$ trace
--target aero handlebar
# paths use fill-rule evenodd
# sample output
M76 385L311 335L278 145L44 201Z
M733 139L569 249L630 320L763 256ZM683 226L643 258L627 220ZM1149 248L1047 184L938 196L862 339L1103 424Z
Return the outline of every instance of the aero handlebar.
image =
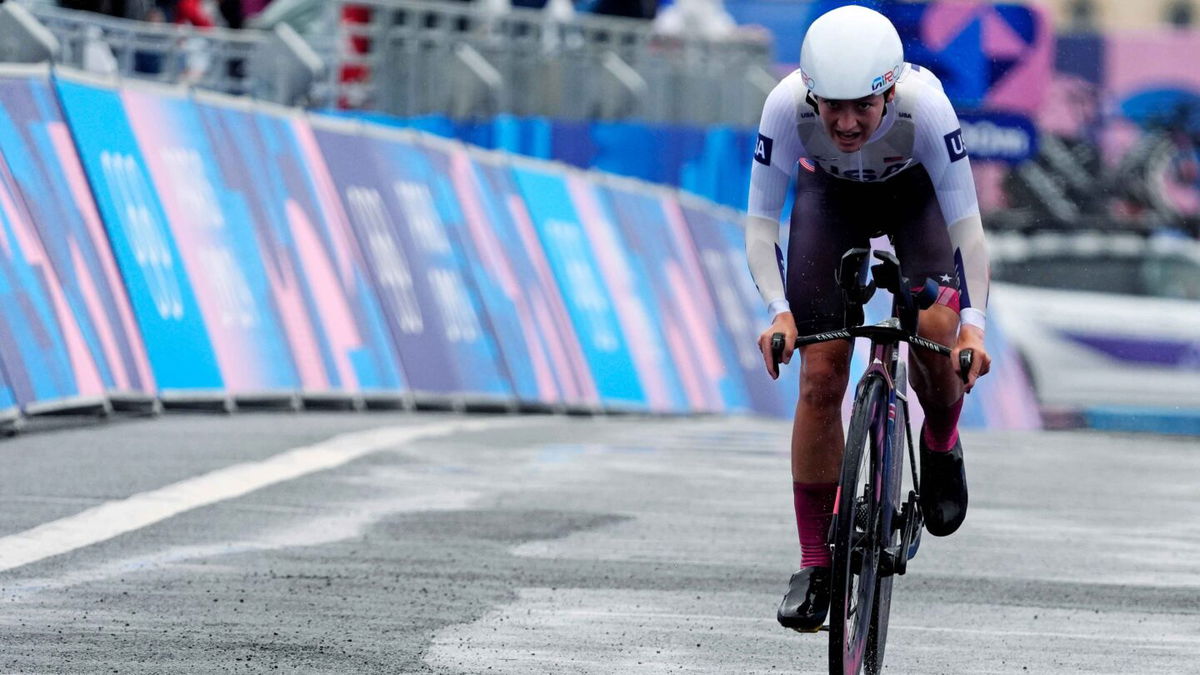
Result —
M886 322L882 324L857 326L796 338L796 347L837 340L852 340L859 337L865 337L881 342L906 342L913 346L947 356L951 354L951 348L908 332ZM973 350L966 349L959 353L958 375L965 384L968 380L973 358ZM772 357L776 372L784 350L784 334L774 333L771 341Z

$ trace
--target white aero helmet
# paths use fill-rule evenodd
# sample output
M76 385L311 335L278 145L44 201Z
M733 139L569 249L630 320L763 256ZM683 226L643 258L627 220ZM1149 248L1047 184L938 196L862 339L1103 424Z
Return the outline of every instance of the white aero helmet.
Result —
M895 28L885 16L873 10L859 6L843 6L821 15L809 26L802 45L800 59L800 70L805 85L814 94L825 99L852 100L884 92L897 82L902 72L904 61L902 43Z

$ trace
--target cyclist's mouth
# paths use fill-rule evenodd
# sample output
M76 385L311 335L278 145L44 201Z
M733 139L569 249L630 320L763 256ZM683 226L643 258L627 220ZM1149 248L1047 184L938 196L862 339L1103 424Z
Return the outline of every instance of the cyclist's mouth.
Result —
M857 143L862 136L861 132L857 131L844 132L842 131L834 131L834 139L841 145L852 145Z

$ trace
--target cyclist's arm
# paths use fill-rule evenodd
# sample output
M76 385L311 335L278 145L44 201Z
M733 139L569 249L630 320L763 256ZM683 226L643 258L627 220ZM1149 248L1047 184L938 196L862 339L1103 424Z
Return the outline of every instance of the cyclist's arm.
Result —
M788 77L772 91L765 103L753 156L746 225L746 253L751 274L772 317L790 310L786 297L783 275L783 254L779 247L780 214L785 201L790 180L803 149L796 132L796 100L791 81Z
M926 169L934 186L942 213L947 224L960 286L960 319L963 324L976 326L981 332L985 329L990 277L987 247L969 158L962 142L960 124L947 98L939 91L934 95L923 96L917 111L919 118L915 154Z

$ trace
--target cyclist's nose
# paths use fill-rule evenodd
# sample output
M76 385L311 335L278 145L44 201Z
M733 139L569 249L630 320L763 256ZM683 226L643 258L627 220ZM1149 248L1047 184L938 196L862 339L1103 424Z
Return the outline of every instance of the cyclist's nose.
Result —
M857 120L852 114L844 113L839 113L834 119L833 128L835 131L844 132L854 131L857 125Z

